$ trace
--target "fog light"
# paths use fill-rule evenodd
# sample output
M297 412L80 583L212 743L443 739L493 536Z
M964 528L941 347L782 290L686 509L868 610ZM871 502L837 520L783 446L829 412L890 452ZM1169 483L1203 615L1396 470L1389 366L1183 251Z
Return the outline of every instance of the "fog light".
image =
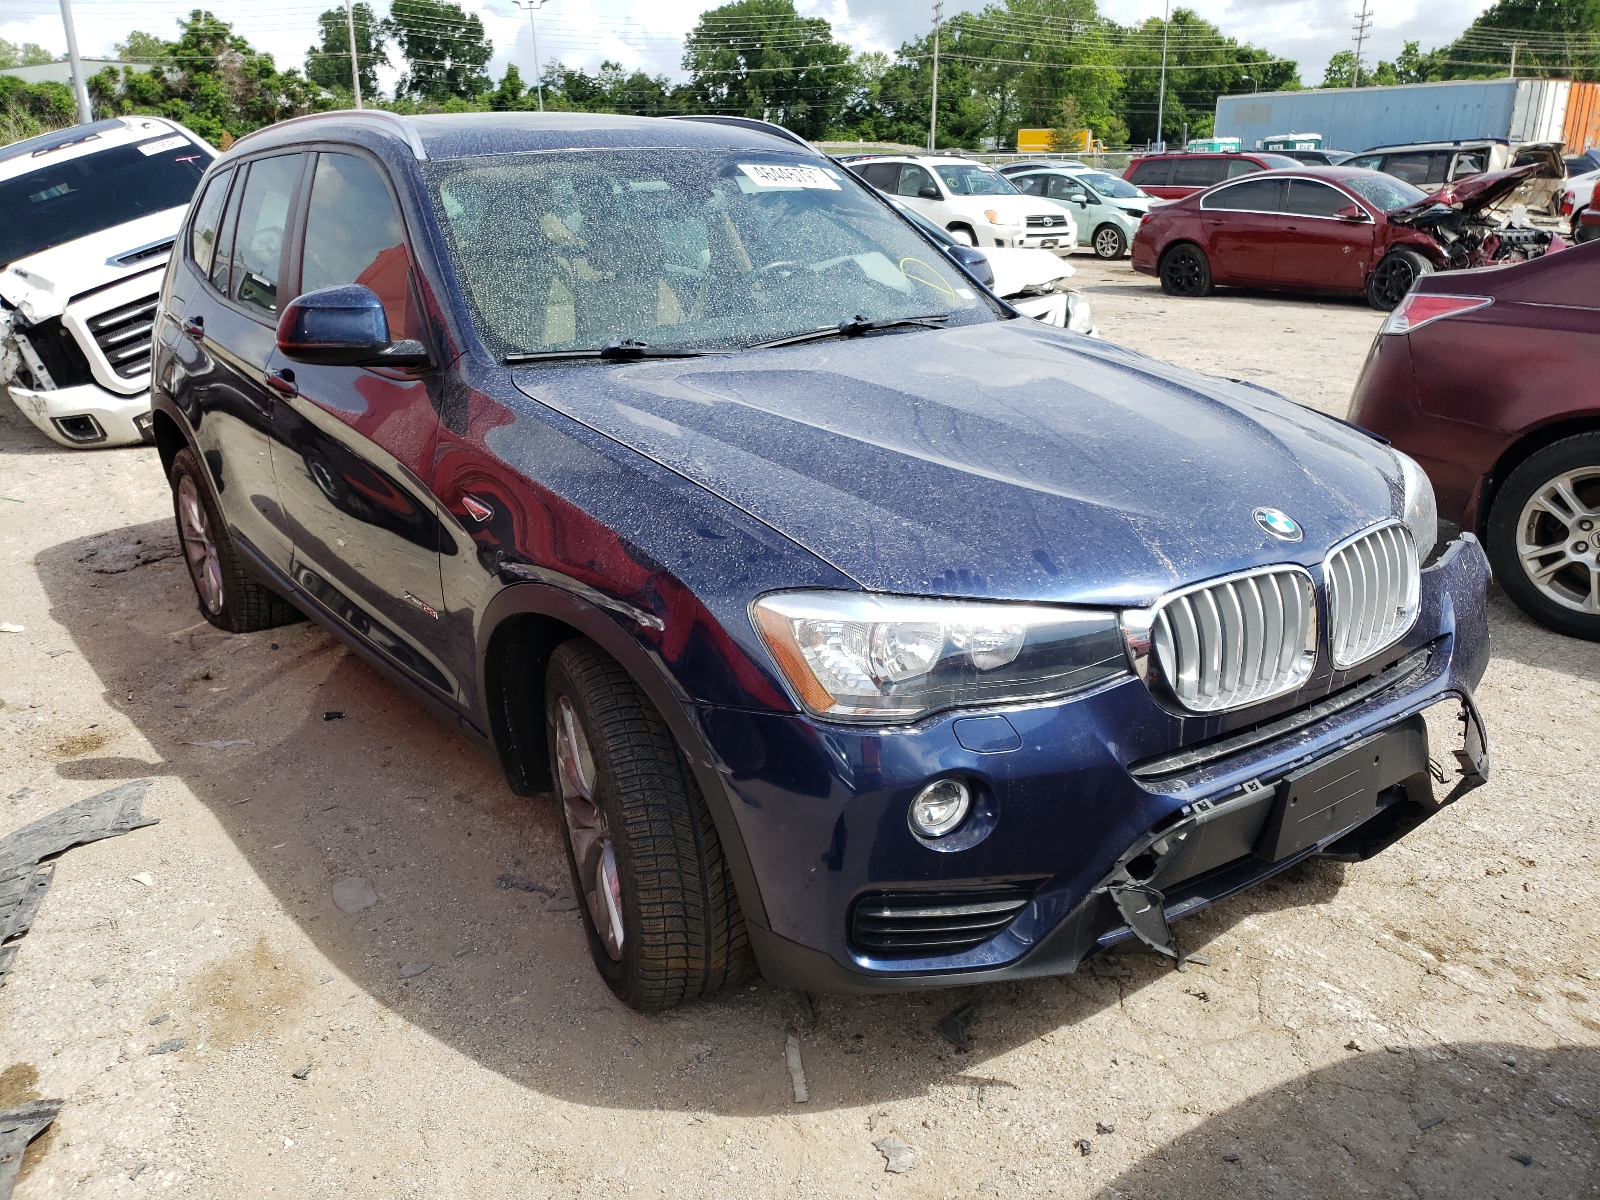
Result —
M970 808L971 798L969 787L958 779L946 778L931 783L918 794L910 806L908 819L914 831L926 837L937 838L953 832L965 818Z

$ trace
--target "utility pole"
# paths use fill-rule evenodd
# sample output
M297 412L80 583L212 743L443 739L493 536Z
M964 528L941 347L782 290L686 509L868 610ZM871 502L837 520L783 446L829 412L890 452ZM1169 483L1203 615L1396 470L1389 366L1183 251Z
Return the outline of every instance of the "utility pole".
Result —
M938 0L934 5L934 42L932 88L928 145L929 153L936 151L936 136L940 42L943 0Z
M1358 19L1354 27L1355 57L1352 80L1352 89L1359 87L1359 81L1364 43L1371 29L1370 0L1363 0L1363 8L1359 13L1353 14Z
M542 89L542 71L537 43L537 36L534 17L535 12L542 7L543 0L512 0L513 4L520 8L526 8L529 18L535 63L535 79L538 98L538 108L540 113L544 112Z
M349 46L352 68L352 76L354 99L356 111L362 110L363 106L361 87L359 75L359 62L356 39L353 22L352 0L346 0L345 4L346 10Z
M1518 43L1513 41L1510 47L1510 66L1509 77L1515 79Z
M1164 131L1164 113L1165 79L1167 66L1170 13L1170 0L1167 0L1164 11L1163 26L1163 39L1158 98L1158 117L1156 131L1156 140L1159 151L1165 151Z
M64 25L68 49L68 55L76 100L79 123L90 123L93 118L77 42L71 8L70 0L60 0L60 8Z

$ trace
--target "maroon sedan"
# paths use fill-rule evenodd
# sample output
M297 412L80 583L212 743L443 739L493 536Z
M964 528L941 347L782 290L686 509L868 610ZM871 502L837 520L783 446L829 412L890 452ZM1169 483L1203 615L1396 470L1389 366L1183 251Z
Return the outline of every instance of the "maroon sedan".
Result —
M1349 420L1384 437L1418 461L1434 483L1440 519L1482 537L1498 583L1525 611L1552 630L1600 641L1600 375L1600 241L1503 269L1468 270L1425 278L1389 317L1375 342L1355 391Z
M1266 153L1183 153L1148 155L1132 160L1123 178L1154 196L1164 199L1180 199L1227 180L1274 169L1299 167L1299 162L1285 155Z
M1219 284L1311 293L1365 295L1374 308L1392 311L1418 279L1437 270L1536 257L1563 244L1548 230L1508 225L1493 216L1536 166L1473 176L1429 194L1386 173L1340 166L1274 171L1235 179L1147 214L1134 239L1132 264L1136 271L1159 276L1167 295L1200 297Z

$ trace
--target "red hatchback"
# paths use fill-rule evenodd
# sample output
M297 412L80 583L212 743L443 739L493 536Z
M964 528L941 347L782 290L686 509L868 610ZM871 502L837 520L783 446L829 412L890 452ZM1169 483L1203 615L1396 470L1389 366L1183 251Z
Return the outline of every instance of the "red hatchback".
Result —
M1600 641L1600 373L1600 246L1600 240L1506 268L1455 272L1423 279L1383 324L1355 389L1349 420L1388 439L1422 466L1434 484L1439 518L1483 539L1497 580L1511 598L1539 622L1569 635Z
M1288 156L1269 153L1179 153L1143 156L1131 162L1123 178L1154 196L1165 199L1180 199L1227 180L1274 169L1299 167L1300 163Z
M1505 226L1486 217L1489 209L1505 201L1534 167L1484 174L1452 184L1431 195L1388 174L1340 166L1274 171L1225 183L1150 212L1137 231L1131 260L1135 271L1159 276L1168 295L1204 297L1215 283L1310 293L1366 295L1373 307L1387 312L1400 302L1417 279L1439 269L1474 266L1509 258L1534 257L1562 245L1548 230Z

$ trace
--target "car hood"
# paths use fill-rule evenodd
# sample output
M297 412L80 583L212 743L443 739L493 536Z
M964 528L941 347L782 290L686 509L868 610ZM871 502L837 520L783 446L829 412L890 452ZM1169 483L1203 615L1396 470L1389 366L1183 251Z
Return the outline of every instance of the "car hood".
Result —
M992 289L997 296L1012 296L1069 278L1074 274L1074 268L1052 252L1043 249L1018 247L1012 248L984 248L982 252L990 263L995 279Z
M1262 389L1198 375L1126 350L1019 319L933 331L921 330L707 359L518 369L513 378L526 395L616 439L710 490L804 546L869 590L1126 606L1147 604L1172 586L1270 562L1320 563L1331 544L1395 512L1400 484L1394 457L1367 436ZM1264 532L1251 515L1258 506L1282 509L1302 525L1304 541L1283 543Z
M182 222L187 206L177 206L67 242L10 262L0 272L0 296L32 323L60 315L75 296L164 266L168 255L159 245L174 238ZM116 260L139 251L146 251L126 263Z
M1530 164L1523 167L1479 174L1445 185L1422 199L1388 214L1389 221L1403 223L1439 205L1455 208L1470 215L1481 213L1516 191L1523 181L1540 172L1541 164Z

